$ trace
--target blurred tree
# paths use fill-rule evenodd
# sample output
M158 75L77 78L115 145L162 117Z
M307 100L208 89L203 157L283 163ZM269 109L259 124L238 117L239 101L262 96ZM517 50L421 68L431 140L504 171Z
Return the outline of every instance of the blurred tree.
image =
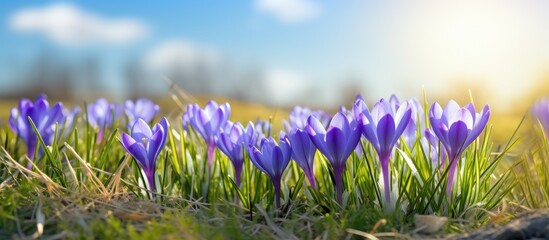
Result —
M33 58L29 64L20 68L18 74L14 80L21 83L25 87L9 91L6 95L13 98L28 97L34 97L40 94L45 93L56 98L68 98L72 90L70 84L71 80L74 76L74 71L71 70L71 66L65 61L57 56L48 48L43 48L34 60Z
M125 84L128 91L129 98L135 99L153 94L151 92L147 92L148 87L145 79L146 79L141 62L138 59L140 58L131 58L124 66L124 71L123 69L125 80Z

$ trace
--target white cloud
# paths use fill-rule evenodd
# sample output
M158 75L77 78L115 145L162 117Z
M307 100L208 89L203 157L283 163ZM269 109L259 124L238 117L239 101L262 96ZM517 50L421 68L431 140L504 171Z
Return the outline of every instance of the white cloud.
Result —
M167 72L178 68L182 68L186 67L191 68L196 66L196 64L202 64L208 66L214 65L218 60L218 56L216 52L212 50L197 46L188 42L180 40L167 40L153 48L145 57L145 65L151 70Z
M315 3L311 0L256 0L255 6L258 11L269 14L273 16L277 19L283 22L288 23L298 22L308 20L313 18L317 16L320 11L320 7Z
M264 77L265 85L271 95L270 98L279 104L289 104L302 97L304 92L307 88L307 82L305 78L300 74L291 70L285 69L271 69L266 72Z
M29 8L23 9L15 13L11 16L9 24L14 31L21 32L33 32L42 34L57 43L71 45L86 45L102 43L113 43L118 44L127 43L146 36L147 30L143 23L134 19L108 19L83 11L76 6L66 3L59 3L40 8Z

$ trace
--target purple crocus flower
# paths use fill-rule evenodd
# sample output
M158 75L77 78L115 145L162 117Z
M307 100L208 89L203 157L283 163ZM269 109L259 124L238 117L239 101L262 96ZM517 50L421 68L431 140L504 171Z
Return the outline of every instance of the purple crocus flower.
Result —
M168 134L168 123L166 118L162 118L161 121L153 126L152 131L147 123L142 119L138 119L133 126L131 132L131 136L125 133L122 133L122 138L121 143L128 153L129 153L134 157L146 176L149 188L152 192L155 192L155 185L154 180L156 160L165 144Z
M249 122L246 128L243 127L241 123L238 122L233 124L228 122L227 125L226 130L220 133L217 141L217 145L220 150L230 159L233 165L235 172L235 181L238 186L240 186L241 180L241 174L243 166L244 160L243 146L247 148L251 144L253 140L254 132L254 127L252 122Z
M324 127L320 121L313 116L309 117L306 129L313 143L328 160L331 164L333 169L338 202L342 204L342 195L343 191L342 180L343 173L345 169L347 159L356 147L360 139L363 124L361 119L355 120L349 120L342 112L337 112L333 118L332 118L327 130Z
M290 160L291 154L291 150L290 143L287 137L282 134L279 140L279 146L272 137L261 139L260 148L250 145L248 150L252 163L260 170L269 176L273 184L275 191L276 203L276 207L280 209L280 192L282 175Z
M200 107L196 104L189 104L186 106L186 110L182 117L182 123L184 130L188 132L189 131L188 127L190 123L191 125L191 121L200 109Z
M67 135L74 126L76 120L76 116L80 113L80 107L76 106L70 110L66 108L63 109L62 114L63 115L61 120L59 123L58 136L58 140L62 138L62 137L66 137Z
M316 184L314 176L314 157L317 149L311 140L308 134L305 130L299 129L293 129L289 134L289 139L291 144L292 154L292 158L301 168L304 172L312 188L316 190Z
M271 122L269 120L257 119L254 126L257 136L256 140L259 142L256 144L260 144L261 139L264 138L271 136L272 126Z
M217 135L222 131L228 121L231 112L229 103L218 105L214 100L208 102L204 109L200 109L198 106L187 107L187 109L193 111L187 115L189 123L202 137L208 146L207 156L209 169L211 168L215 151ZM185 122L185 114L183 119Z
M535 118L537 118L541 124L543 128L544 132L549 139L549 99L547 98L543 98L535 103L533 106L531 111Z
M416 134L419 127L421 133L425 128L424 113L423 108L417 99L418 98L413 98L408 101L408 105L412 111L412 115L411 116L410 121L404 130L402 134L402 138L410 150L416 141L417 137ZM398 110L400 103L393 108Z
M421 139L423 147L425 150L429 149L429 144L431 149L430 154L430 156L432 160L433 166L440 166L441 171L444 167L447 155L445 149L439 147L439 140L437 136L433 133L431 129L427 128L424 133L424 138Z
M307 124L307 120L310 115L314 116L321 121L321 122L325 127L329 123L331 116L327 114L320 110L314 111L307 107L295 106L292 110L289 115L288 121L283 120L283 124L287 132L289 132L295 129L305 129Z
M119 106L115 104L110 104L107 100L103 98L98 98L95 103L92 103L87 106L87 113L88 123L95 128L98 128L97 142L101 142L103 138L104 131L106 127L110 127L120 114L121 110Z
M402 135L404 141L411 150L417 138L416 133L419 127L421 133L425 128L425 124L423 120L424 118L424 112L423 108L419 102L416 98L412 98L407 102L411 110L411 118ZM401 104L397 96L393 94L389 100L393 113L396 113L399 108Z
M32 170L32 161L34 161L36 148L38 141L38 137L29 120L29 117L36 127L38 132L46 145L51 145L54 139L56 124L64 121L63 114L63 107L62 103L57 103L50 108L48 101L46 96L43 95L38 97L34 103L28 99L24 98L20 100L18 108L12 108L9 120L9 125L13 132L23 139L27 147L27 155L31 162L28 163L27 168ZM39 158L42 151L39 147L37 157Z
M480 134L484 129L488 121L490 114L490 110L487 104L480 113L476 112L473 104L469 104L461 109L455 101L451 100L443 110L439 104L435 102L431 107L429 117L432 129L434 133L438 138L444 147L450 163L448 175L448 180L446 192L447 196L450 197L455 172L459 161L463 152Z
M373 106L371 113L367 108L363 100L357 99L354 106L354 111L356 118L362 118L364 124L363 133L366 138L372 145L375 149L379 157L381 165L384 183L385 197L385 202L390 202L390 184L389 161L394 147L407 126L411 118L411 110L407 102L394 109L389 102L382 99Z
M352 119L357 119L357 118L353 112L358 110L353 106L352 110L348 110L345 106L340 106L339 111L340 112L344 114L349 120ZM362 144L358 144L355 149L355 153L356 153L358 157L362 157L363 153L364 155L363 151ZM361 100L363 103L364 101L362 95L358 94L355 99L355 103L357 100ZM366 104L365 103L360 107L367 108Z
M128 126L130 127L134 125L136 121L140 118L147 122L152 121L159 111L159 106L149 99L143 98L139 98L134 102L130 100L126 100L124 105L126 114L128 118Z

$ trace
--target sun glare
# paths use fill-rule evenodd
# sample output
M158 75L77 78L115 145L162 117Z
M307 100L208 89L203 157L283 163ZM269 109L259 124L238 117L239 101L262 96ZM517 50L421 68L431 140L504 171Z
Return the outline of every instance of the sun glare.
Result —
M549 39L549 35L544 27L543 15L531 6L524 4L485 2L428 2L432 4L410 4L388 14L389 22L380 32L391 43L387 45L392 60L402 72L397 77L422 81L423 84L440 88L448 87L448 81L462 79L491 87L490 98L505 95L509 102L523 90L529 89L532 83L538 80L549 62L549 49L546 43Z

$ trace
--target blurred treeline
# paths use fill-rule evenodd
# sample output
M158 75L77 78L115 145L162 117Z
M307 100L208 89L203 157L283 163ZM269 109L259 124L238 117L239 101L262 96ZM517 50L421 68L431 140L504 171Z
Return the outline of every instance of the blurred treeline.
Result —
M103 97L120 102L128 98L149 97L164 105L163 113L175 112L178 108L171 98L174 86L196 98L184 100L203 104L210 98L231 102L233 107L244 113L233 111L236 120L252 120L273 116L277 119L285 118L293 104L279 105L269 100L273 91L265 80L265 71L257 64L245 64L233 62L229 59L195 59L191 61L173 62L173 65L156 72L148 70L141 56L134 56L113 71L107 60L90 54L74 59L63 56L48 48L44 48L37 54L24 60L18 59L3 59L3 66L11 68L11 74L0 74L0 83L4 84L0 96L2 100L0 117L5 119L10 110L5 109L14 105L20 97L34 98L40 94L45 93L53 100L60 100L79 104L85 101L90 102L99 97ZM491 87L480 79L455 79L442 91L426 93L428 101L438 101L443 105L452 98L462 105L470 102L472 96L478 110L485 104L492 105L492 122L494 126L494 134L497 139L505 139L518 124L523 116L528 115L528 110L533 102L545 96L549 96L549 71L530 89L522 93L518 100L500 99L490 91ZM319 86L308 86L306 91L293 98L295 103L323 109L332 112L337 111L337 105L344 104L349 107L357 93L362 93L369 101L375 101L365 91L368 87L361 77L353 77L346 79L335 79L333 91L338 91L338 102L328 107L316 104L311 99L318 99L322 94ZM512 102L503 106L501 102ZM415 95L421 100L422 95ZM278 120L273 122L278 126ZM246 111L241 109L251 108Z
M3 87L0 91L0 99L9 100L24 97L32 98L45 92L50 98L62 100L80 100L91 101L98 97L104 97L115 100L121 100L129 98L147 97L155 99L162 99L174 84L193 96L219 96L240 101L257 102L274 107L288 108L291 104L272 101L274 95L279 94L281 89L275 90L266 70L259 64L252 61L247 62L235 61L229 57L219 57L191 56L187 58L174 59L168 64L164 63L161 69L152 69L145 56L137 54L130 56L122 56L123 60L117 60L107 59L99 54L95 55L91 52L85 54L77 53L78 57L72 57L68 54L59 54L55 48L45 47L40 50L29 55L13 56L0 56L0 68L10 68L9 73L0 74L0 83ZM362 86L360 78L343 77L335 80L337 86L329 90L333 95L334 91L342 103L351 96L356 95ZM292 102L315 106L311 96L322 99L322 87L318 85L307 86L302 95L292 96ZM353 94L348 94L348 89L353 89Z

